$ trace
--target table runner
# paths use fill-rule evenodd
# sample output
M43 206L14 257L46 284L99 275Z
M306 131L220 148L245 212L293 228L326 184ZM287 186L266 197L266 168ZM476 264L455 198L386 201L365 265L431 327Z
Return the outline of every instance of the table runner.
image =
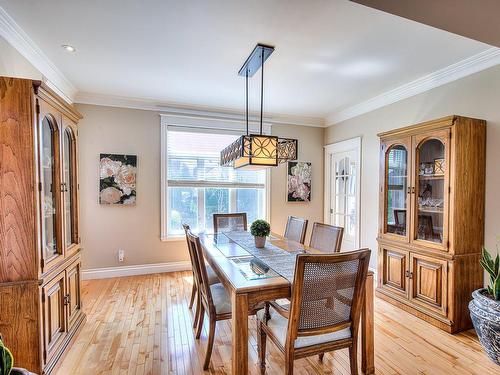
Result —
M292 283L294 279L295 264L297 255L303 253L299 250L287 251L280 248L267 241L264 248L259 248L255 247L254 237L249 232L239 231L227 232L223 234L242 247L252 255L258 258L277 273Z

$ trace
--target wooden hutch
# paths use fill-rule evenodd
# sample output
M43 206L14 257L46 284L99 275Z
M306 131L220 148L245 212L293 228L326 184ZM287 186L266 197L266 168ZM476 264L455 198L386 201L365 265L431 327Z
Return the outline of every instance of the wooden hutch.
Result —
M380 168L380 202L378 244L378 296L446 331L453 333L472 327L468 307L472 291L483 286L483 272L478 262L483 244L484 223L486 121L456 116L452 116L436 120L379 134L381 141Z
M57 364L85 317L81 309L80 281L81 271L79 226L78 221L77 140L77 123L81 116L78 112L42 83L38 81L0 77L0 330L6 346L10 348L14 356L16 366L23 367L38 374L49 374Z

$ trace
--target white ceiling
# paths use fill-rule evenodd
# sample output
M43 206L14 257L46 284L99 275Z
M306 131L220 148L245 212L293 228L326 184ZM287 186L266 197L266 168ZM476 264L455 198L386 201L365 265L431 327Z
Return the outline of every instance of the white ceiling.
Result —
M190 1L172 0L44 0L0 0L0 5L83 95L87 93L151 99L162 103L244 110L244 79L236 76L240 66L258 41L277 46L265 67L265 112L323 118L491 48L485 44L343 0L244 0L196 0ZM251 80L251 108L258 108L259 76ZM62 49L61 44L73 44L78 52L71 54Z

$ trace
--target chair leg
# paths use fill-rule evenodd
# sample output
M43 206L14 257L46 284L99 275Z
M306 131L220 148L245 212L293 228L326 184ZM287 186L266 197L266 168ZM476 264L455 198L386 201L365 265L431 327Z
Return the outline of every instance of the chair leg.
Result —
M201 303L201 298L198 292L197 294L197 298L195 314L194 318L193 327L195 329L196 329L199 322L200 317Z
M207 348L204 364L203 368L205 369L203 370L208 370L210 362L210 360L213 348L215 333L216 324L216 320L210 317L209 332Z
M293 375L293 368L294 362L293 357L291 357L285 359L285 374L288 375Z
M197 288L195 282L193 281L192 291L191 293L191 297L189 305L189 309L192 309L196 294L197 294Z
M196 339L198 339L200 338L203 326L204 318L205 313L203 304L200 304L199 309L199 314L198 325L196 335Z
M357 340L353 340L352 346L349 348L350 366L351 371L351 375L358 375L358 371L357 354Z
M325 353L321 353L320 355L319 353L319 359L322 363L323 362L324 356Z
M257 321L257 338L258 352L261 374L264 374L266 369L265 357L266 355L266 348L267 336L264 330L262 329L261 322Z
M294 353L293 348L289 349L286 349L285 352L285 374L288 375L293 375L294 367Z

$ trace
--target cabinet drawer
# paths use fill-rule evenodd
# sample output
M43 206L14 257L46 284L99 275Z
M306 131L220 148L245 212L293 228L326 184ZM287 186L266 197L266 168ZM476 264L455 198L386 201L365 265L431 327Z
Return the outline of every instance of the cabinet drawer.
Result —
M66 285L65 278L65 272L62 272L55 276L52 280L42 287L42 311L43 345L44 349L43 354L44 363L47 363L58 351L58 349L63 342L66 335L65 294Z
M81 309L81 288L80 284L81 278L81 262L78 258L78 260L71 264L66 270L66 302L68 326L68 332L72 329L80 313Z
M381 271L382 278L379 281L379 287L397 294L406 298L408 298L408 283L407 276L409 268L409 254L407 251L395 248L389 248L382 245L379 249L379 272Z
M410 298L412 302L439 314L445 316L447 315L447 261L434 258L418 254L412 253L410 255L411 270L410 277L411 286L410 291Z

